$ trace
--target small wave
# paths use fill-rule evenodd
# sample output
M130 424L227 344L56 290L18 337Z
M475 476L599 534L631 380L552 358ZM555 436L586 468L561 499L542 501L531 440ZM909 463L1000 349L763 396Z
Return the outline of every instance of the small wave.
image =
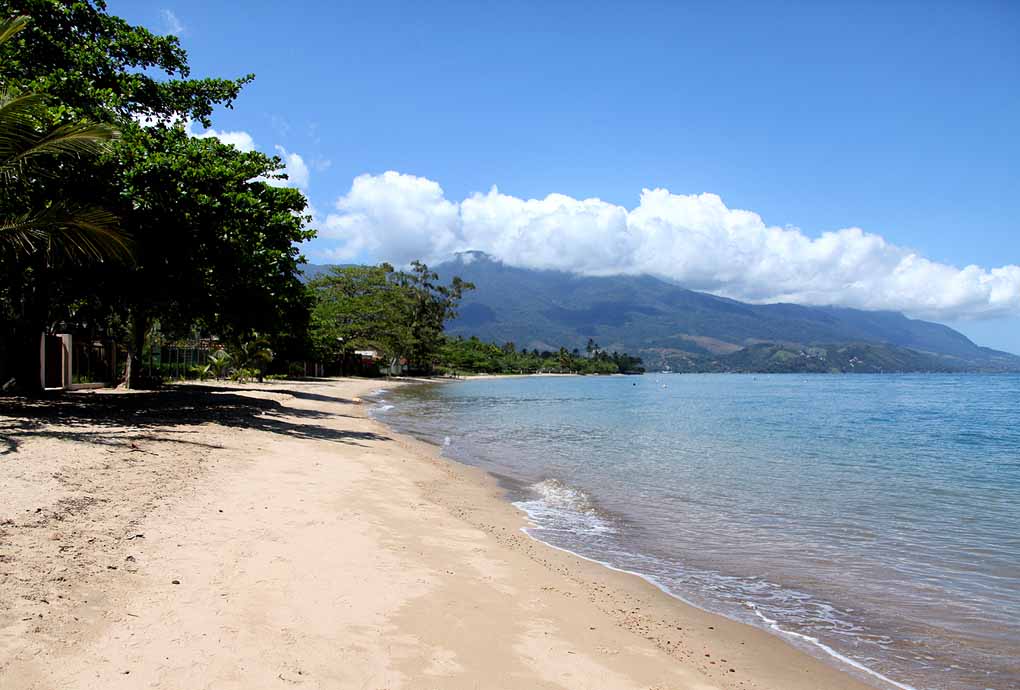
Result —
M834 658L860 671L902 690L917 690L912 686L898 682L866 666L855 660L844 655L822 642L818 638L782 628L777 621L768 617L762 613L754 603L747 602L745 605L753 611L768 627L776 632L808 643L815 646Z
M394 409L395 405L390 404L381 403L374 408L374 412L385 412Z
M540 529L547 529L577 532L600 533L611 533L615 531L609 522L598 512L589 495L578 489L569 486L557 479L548 479L528 486L528 490L535 498L517 501L513 504L523 510Z
M566 508L585 513L595 513L595 509L590 497L585 492L569 486L557 479L548 479L531 485L528 489L536 494L542 500L553 507Z

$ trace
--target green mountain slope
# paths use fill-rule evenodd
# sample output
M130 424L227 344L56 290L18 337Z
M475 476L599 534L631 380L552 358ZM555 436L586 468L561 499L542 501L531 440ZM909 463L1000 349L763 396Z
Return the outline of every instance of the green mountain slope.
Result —
M686 289L650 276L582 276L556 271L540 271L510 267L478 252L468 252L435 268L444 280L457 275L476 284L476 290L467 294L458 319L448 326L451 333L532 349L583 348L592 337L605 349L640 354L650 369L665 367L686 371L908 371L955 370L1020 371L1020 357L978 346L959 332L940 324L908 318L896 312L874 312L835 307L808 307L791 304L752 305ZM308 273L316 273L321 267L309 267Z

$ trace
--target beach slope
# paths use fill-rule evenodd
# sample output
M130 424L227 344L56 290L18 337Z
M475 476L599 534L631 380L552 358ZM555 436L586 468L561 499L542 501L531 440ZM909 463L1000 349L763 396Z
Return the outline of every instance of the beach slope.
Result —
M399 435L367 417L361 398L380 384L363 380L327 380L232 386L196 386L155 393L76 394L48 402L7 401L0 409L0 688L168 688L352 688L689 689L860 690L869 686L766 632L688 607L645 582L535 542L521 531L524 521L486 474L439 458L434 448Z

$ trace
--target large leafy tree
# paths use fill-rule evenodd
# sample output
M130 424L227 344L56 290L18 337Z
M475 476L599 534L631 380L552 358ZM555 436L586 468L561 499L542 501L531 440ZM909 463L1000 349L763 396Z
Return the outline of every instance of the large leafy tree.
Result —
M119 325L135 359L149 326L158 319L164 332L179 333L196 327L240 340L257 333L296 341L307 316L307 298L296 274L301 258L295 244L308 238L305 198L296 190L270 186L265 180L280 179L281 160L255 152L242 152L214 140L191 138L183 125L194 119L208 126L215 106L231 107L250 75L235 79L190 79L186 55L174 36L158 36L107 14L102 0L0 0L0 11L30 15L32 24L14 40L16 50L0 49L4 80L53 95L55 105L49 112L57 121L70 122L83 117L115 125L123 134L107 156L67 167L59 181L49 181L46 193L73 203L101 204L119 217L122 228L132 236L135 262L132 266L75 267L33 266L17 284L0 285L0 309L31 355L31 342L45 328Z
M464 291L474 287L456 276L449 285L437 284L438 276L422 263L413 261L409 271L395 271L391 265L334 267L330 273L315 280L308 287L316 302L312 314L311 332L318 356L328 359L344 361L352 349L360 348L376 349L394 365L404 358L415 370L430 371L438 357L443 343L443 327L445 322L456 315L456 308Z
M413 261L409 271L398 274L398 282L408 293L408 319L411 337L404 355L413 369L431 372L444 341L444 324L455 317L463 292L474 289L474 285L457 277L453 277L449 285L438 284L438 274L421 261Z
M58 110L72 120L85 117L98 121L119 122L144 114L158 119L193 118L208 126L216 105L231 107L243 86L255 77L251 74L235 79L212 78L191 79L187 56L176 37L158 35L108 14L103 0L1 0L0 5L2 16L28 16L31 20L29 28L0 50L4 65L3 77L19 84L27 91L50 94L58 104Z
M240 342L256 335L293 336L304 331L307 316L306 295L297 273L301 259L296 245L314 234L304 227L306 202L300 191L268 185L263 178L276 173L278 161L256 152L246 153L212 139L195 139L178 126L131 127L127 129L117 156L110 159L103 173L116 181L107 203L116 210L135 237L136 265L107 272L105 288L129 319L132 350L139 353L149 325L158 320L163 334L180 335L197 328Z
M44 94L17 91L4 84L0 94L0 230L0 250L9 261L44 251L49 254L60 253L99 260L128 256L127 238L116 228L116 218L102 209L72 205L61 199L33 199L33 188L48 180L60 177L63 165L70 159L96 157L107 150L107 144L118 136L118 131L109 125L84 120L60 125L54 124ZM0 21L0 50L28 25L30 17L23 16Z

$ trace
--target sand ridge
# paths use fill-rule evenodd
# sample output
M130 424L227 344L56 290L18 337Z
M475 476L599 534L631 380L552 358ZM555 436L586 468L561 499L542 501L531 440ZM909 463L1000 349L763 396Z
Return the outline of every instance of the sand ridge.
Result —
M717 688L863 689L864 683L762 631L698 610L663 594L648 583L538 543L521 532L524 519L485 473L444 460L427 444L399 435L366 416L361 397L381 386L378 381L339 379L261 384L191 386L158 393L104 393L67 397L53 404L0 401L0 689L87 688L627 688L705 690Z

